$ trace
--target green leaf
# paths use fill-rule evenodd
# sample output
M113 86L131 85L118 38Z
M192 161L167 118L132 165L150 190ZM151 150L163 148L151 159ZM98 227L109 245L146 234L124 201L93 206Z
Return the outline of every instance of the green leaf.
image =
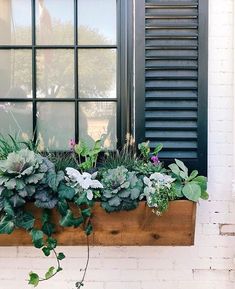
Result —
M64 227L69 227L74 225L74 220L72 211L68 209L66 215L64 216L63 217L60 221L60 225Z
M153 154L156 155L162 150L163 146L163 144L159 143L161 144L158 144L154 150Z
M188 176L188 169L183 162L177 159L175 159L175 161L178 167L183 171L184 171L187 176Z
M57 256L57 259L61 261L61 260L65 259L65 257L64 253L60 252Z
M47 238L48 249L49 248L51 250L56 248L57 244L57 240L51 237Z
M175 194L178 198L182 198L183 196L183 192L182 194L183 185L179 182L174 183L172 184L172 188Z
M17 217L16 223L17 227L20 227L25 229L28 230L32 229L32 228L34 225L35 219L33 215L31 213L27 212L21 212L23 213L18 216Z
M190 200L196 202L198 201L201 195L201 190L200 186L197 183L193 182L189 182L191 183L187 183L183 188L183 190L182 190L185 197Z
M206 191L207 189L207 178L203 176L197 176L193 181L197 183L201 188L202 191Z
M52 188L53 191L57 191L57 189L60 183L64 178L64 173L61 171L60 171L57 173L53 171L51 172L49 172L47 177L47 181L50 188Z
M88 237L92 232L93 228L90 222L86 227L85 232Z
M41 231L42 230L32 229L30 233L31 234L33 243L36 248L40 248L43 247L44 244L43 239L43 232Z
M83 209L81 212L83 217L85 217L86 218L91 216L91 212L90 208L86 208L88 209Z
M4 209L5 213L9 215L10 216L14 216L15 214L14 210L13 210L12 206L8 200L5 200L4 203Z
M198 171L197 170L193 170L190 175L187 181L191 181L192 179L193 181L194 177L195 179L198 174Z
M58 190L59 198L61 199L65 199L72 200L75 194L75 192L74 188L68 186L62 183L61 183Z
M29 274L29 280L28 284L33 285L35 288L39 283L39 277L36 273L32 272Z
M176 164L172 163L174 164L171 164L168 166L173 173L177 176L181 175L180 174L180 169L179 168Z
M43 224L42 229L43 233L47 235L48 236L50 236L54 233L55 229L55 225L51 223L47 222Z
M43 247L42 250L45 256L49 256L51 251L48 247Z
M209 198L209 194L205 191L202 191L201 195L201 199L206 200L210 199Z
M55 267L53 267L53 266L49 268L45 275L45 278L48 279L52 277L54 273Z
M59 212L62 216L66 215L67 211L69 207L68 208L68 204L66 200L59 200L58 205L57 203L57 208Z
M11 234L14 230L15 226L11 216L6 216L2 218L0 222L0 234Z

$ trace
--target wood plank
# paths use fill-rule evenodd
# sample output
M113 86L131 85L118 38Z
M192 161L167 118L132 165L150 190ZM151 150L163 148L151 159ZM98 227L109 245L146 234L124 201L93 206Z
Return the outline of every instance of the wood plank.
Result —
M132 211L127 212L125 211L108 214L100 207L100 203L96 203L93 210L94 217L92 220L94 228L94 233L89 237L91 245L98 246L128 246L139 245L152 246L159 245L164 246L179 245L193 245L194 241L195 224L196 204L192 202L184 200L170 202L169 210L159 217L152 213L151 209L147 207L146 202L141 202L138 208ZM63 228L58 225L55 235L59 245L86 245L86 236L80 228ZM31 245L31 240L28 234L23 230L15 230L13 234L9 235L0 235L0 246L20 246ZM30 204L27 209L33 211L38 218L40 214L40 209L37 209ZM58 222L58 216L55 210L53 210L53 219Z

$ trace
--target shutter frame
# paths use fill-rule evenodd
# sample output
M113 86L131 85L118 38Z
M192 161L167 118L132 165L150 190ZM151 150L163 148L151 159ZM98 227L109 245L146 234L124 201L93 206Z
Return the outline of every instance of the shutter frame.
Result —
M191 169L198 169L201 174L207 175L207 129L208 118L207 114L208 104L208 0L178 0L172 1L164 0L135 0L135 7L135 128L135 136L137 144L146 139L153 141L165 143L168 147L160 156L166 165L178 157L184 161ZM149 65L148 54L165 55L157 58L154 63L152 60L153 69ZM150 23L162 28L152 32L145 27ZM177 27L178 23L183 23L187 26L185 31ZM171 119L182 129L174 128ZM174 56L174 47L180 45L180 50L176 48L177 52ZM155 4L165 6L157 10ZM164 130L161 124L171 126ZM162 29L164 24L168 30ZM187 58L187 53L193 56ZM172 151L175 144L177 149ZM177 28L173 27L172 22Z

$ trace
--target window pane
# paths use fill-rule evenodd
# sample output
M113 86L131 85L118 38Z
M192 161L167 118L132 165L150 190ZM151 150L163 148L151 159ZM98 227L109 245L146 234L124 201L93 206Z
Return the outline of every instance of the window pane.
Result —
M15 50L0 50L0 98L31 98L32 82L32 52L28 50Z
M116 147L116 103L104 102L84 102L79 104L80 105L79 110L79 136L80 140L84 140L88 143L92 143L97 140L101 139L102 141L103 147L111 149L117 148Z
M46 45L60 45L73 44L74 40L74 11L73 0L36 0L36 19L37 33L36 38L37 44Z
M37 114L38 119L37 120L38 136L40 141L40 145L43 150L49 149L52 151L59 151L68 150L68 143L70 139L74 138L74 133L75 129L74 125L75 121L74 112L74 103L62 103L46 102L36 104L38 113Z
M6 136L10 134L13 136L17 136L24 139L31 139L33 134L32 133L33 130L32 125L32 103L25 102L15 103L4 102L0 102L0 133Z
M27 0L0 0L0 45L8 45L21 44L30 45L32 41L31 40L31 1Z
M79 53L78 58L79 73L78 77L79 85L79 97L84 98L103 98L101 97L110 98L116 98L116 49L80 49L78 53Z
M37 98L74 98L74 51L69 49L65 50L59 49L41 49L37 51Z
M99 45L112 44L116 44L116 0L78 0L78 40L79 44L90 44L88 45L95 44Z

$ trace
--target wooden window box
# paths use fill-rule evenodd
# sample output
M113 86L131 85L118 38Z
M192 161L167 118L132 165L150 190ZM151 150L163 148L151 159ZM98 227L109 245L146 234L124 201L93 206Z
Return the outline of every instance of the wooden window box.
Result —
M194 244L195 219L196 209L196 203L185 200L171 201L168 211L159 217L152 213L151 209L147 206L145 202L141 202L138 208L132 211L125 211L108 214L100 207L100 203L96 203L93 210L94 217L92 220L94 232L90 237L90 244L97 246L121 246L125 245L130 246L136 246L173 245L175 246L180 245L188 246ZM86 245L86 237L83 231L79 228L63 228L58 226L55 234L59 245ZM0 246L20 246L31 245L31 239L28 233L20 229L15 231L10 235L0 235ZM35 215L41 211L32 205L28 205L28 210L33 210ZM53 216L54 220L58 220L58 216L55 210L53 210Z

